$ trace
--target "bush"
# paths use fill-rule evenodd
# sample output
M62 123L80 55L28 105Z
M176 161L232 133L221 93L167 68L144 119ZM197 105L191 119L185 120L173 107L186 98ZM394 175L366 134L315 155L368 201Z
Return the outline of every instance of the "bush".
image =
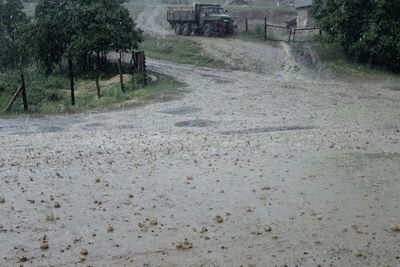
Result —
M6 86L4 82L0 80L0 92L4 92L6 90Z
M396 72L400 72L400 20L398 16L400 13L400 1L386 0L373 1L367 0L316 0L315 5L312 12L316 20L316 24L324 30L327 35L327 39L339 45L349 57L358 62L366 63L384 67Z

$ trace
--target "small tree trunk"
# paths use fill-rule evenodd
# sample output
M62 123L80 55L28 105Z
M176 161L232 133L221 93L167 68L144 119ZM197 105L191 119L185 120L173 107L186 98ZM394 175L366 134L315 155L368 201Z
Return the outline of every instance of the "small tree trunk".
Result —
M74 79L73 64L71 56L68 57L69 73L70 80L71 98L71 105L74 106L75 104L74 86Z
M132 58L131 62L132 66L132 90L136 89L135 88L135 54L136 53L132 52Z
M296 33L297 29L295 28L293 32L292 41L295 42L296 38Z
M142 87L145 87L147 85L147 81L146 66L146 60L144 51L142 51L141 54L141 64L142 78L141 83L142 81Z
M28 111L28 104L26 92L25 79L23 74L21 74L21 87L23 103L24 107L24 111Z
M118 60L118 67L120 79L120 83L122 92L125 94L125 90L123 80L122 69L121 56L122 58L121 54L121 52Z
M265 15L264 22L264 39L266 42L267 38L267 18Z
M96 53L96 59L97 69L100 70L101 68L100 64L101 58L100 52L98 50Z
M95 78L97 93L98 99L102 98L101 97L100 87L99 82L99 75L100 77L99 71L97 67L97 64L95 64L94 67L95 74Z

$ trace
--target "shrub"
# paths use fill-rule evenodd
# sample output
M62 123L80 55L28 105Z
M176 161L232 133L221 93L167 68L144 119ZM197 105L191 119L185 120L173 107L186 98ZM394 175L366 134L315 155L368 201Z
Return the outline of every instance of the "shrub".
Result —
M316 24L324 30L327 35L327 39L339 45L349 57L356 61L384 67L396 72L400 72L400 20L398 15L400 14L400 1L386 0L316 0L312 13L316 20Z

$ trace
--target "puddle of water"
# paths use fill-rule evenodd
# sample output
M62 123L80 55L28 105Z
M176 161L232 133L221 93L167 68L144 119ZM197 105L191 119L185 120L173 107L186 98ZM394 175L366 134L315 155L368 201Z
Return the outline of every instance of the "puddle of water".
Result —
M217 79L213 79L214 82L218 84L223 84L232 83L232 81L225 79L215 78Z
M34 131L28 131L24 132L22 131L16 131L18 132L13 132L7 135L25 135L38 133Z
M173 108L160 111L157 112L164 113L174 115L183 115L197 113L201 111L202 110L201 108L193 107L180 107L176 108Z
M51 133L64 131L64 129L65 128L56 126L52 126L50 127L45 127L39 128L41 129L37 132L44 133Z
M88 124L84 125L84 127L82 128L86 129L101 127L105 126L105 124L103 123L92 123Z
M216 122L208 120L204 120L201 119L197 120L184 121L176 123L175 126L180 127L204 127L214 125L216 124Z
M131 125L130 125L117 125L116 128L119 129L131 129L135 127Z
M249 134L255 134L264 133L275 132L288 131L303 130L316 129L316 127L308 126L285 126L281 127L272 127L258 128L248 129L236 130L219 132L220 134L225 135L230 135Z

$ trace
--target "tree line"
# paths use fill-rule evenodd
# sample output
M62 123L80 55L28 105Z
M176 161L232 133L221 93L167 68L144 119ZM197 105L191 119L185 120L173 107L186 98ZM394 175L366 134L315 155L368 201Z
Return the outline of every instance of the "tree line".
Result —
M315 0L312 13L316 20L316 24L327 33L327 39L341 47L348 56L358 62L384 67L395 72L400 72L400 0Z
M63 62L68 62L80 71L85 72L101 67L103 63L107 61L107 52L129 52L137 49L142 39L142 33L137 27L124 5L125 0L39 0L33 18L28 19L23 11L23 3L19 0L0 0L0 66L4 69L17 67L26 62L38 62L46 73L50 74L58 65L60 69Z

